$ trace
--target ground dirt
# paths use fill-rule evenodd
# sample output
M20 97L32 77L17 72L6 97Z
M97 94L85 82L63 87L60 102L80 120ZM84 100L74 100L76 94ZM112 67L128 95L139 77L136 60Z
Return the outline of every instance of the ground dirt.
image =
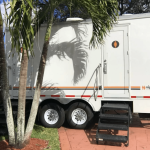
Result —
M50 147L48 147L48 141L40 139L32 138L31 137L30 143L24 148L20 150L44 150L44 148L50 149ZM4 140L0 142L0 150L19 150L21 149L17 149L9 146L8 141Z

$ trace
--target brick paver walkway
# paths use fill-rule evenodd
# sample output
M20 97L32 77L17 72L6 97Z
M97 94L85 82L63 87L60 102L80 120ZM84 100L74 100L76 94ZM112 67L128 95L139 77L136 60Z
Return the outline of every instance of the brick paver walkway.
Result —
M130 124L129 133L129 145L127 148L123 143L107 142L99 142L99 145L96 144L96 140L95 137L96 133L97 125L98 120L95 120L91 128L84 130L71 129L66 127L62 127L57 131L59 131L59 135L61 147L61 150L150 150L150 120L143 119L139 118L138 114L133 114L133 120L131 126ZM114 131L114 134L118 134L118 132ZM126 134L123 130L121 134Z

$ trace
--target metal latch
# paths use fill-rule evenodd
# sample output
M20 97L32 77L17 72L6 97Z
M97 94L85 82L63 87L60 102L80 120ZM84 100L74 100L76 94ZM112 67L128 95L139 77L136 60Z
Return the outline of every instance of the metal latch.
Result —
M105 59L104 62L104 69L103 67L104 74L107 74L107 63Z

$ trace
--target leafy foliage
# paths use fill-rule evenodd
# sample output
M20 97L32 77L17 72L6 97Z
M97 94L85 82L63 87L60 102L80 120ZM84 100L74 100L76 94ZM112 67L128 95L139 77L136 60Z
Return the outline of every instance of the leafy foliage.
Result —
M119 5L120 15L124 14L125 13L137 14L141 13L145 13L150 12L150 0L118 0Z
M84 16L86 13L85 18L91 18L93 23L93 35L90 42L93 47L96 47L96 45L103 42L104 35L105 37L108 31L109 32L114 22L115 23L116 22L118 14L118 4L117 0L72 0L71 9L73 9L74 18L75 17L77 17ZM51 2L50 0L51 4L48 3L50 2L45 0L40 0L37 6L39 7L37 12L35 16L34 23L36 26L38 23L39 27L45 20L48 21L50 16L51 11L54 11L54 21L56 20L57 22L59 16L62 17L62 21L67 18L70 14L66 16L64 15L69 11L68 7L69 8L70 1L68 0L57 0L53 2ZM38 29L37 26L36 29ZM39 17L39 21L38 19Z
M80 8L80 10L77 8L72 4L71 7L71 11L70 8L70 4L64 5L65 4L61 4L57 7L56 8L54 12L54 22L61 22L66 21L67 18L72 17L77 17L85 19L89 19L90 18L89 14L85 11L85 8Z
M5 7L5 9L9 9L10 8L11 11L9 15L7 13L7 20L9 24L9 29L12 39L11 37L12 47L12 51L15 47L18 54L21 50L21 47L23 47L27 52L28 55L30 50L31 55L33 55L33 43L34 33L33 28L31 24L32 24L32 20L31 15L33 9L32 0L14 0L9 3L11 5L8 7ZM22 38L22 42L21 40Z
M106 35L108 31L109 32L112 27L113 23L115 23L117 19L118 11L118 4L116 0L94 0L96 1L90 0L86 0L88 1L82 0L78 0L74 2L78 5L78 6L82 8L82 7L85 8L86 12L88 12L89 15L92 20L93 24L93 34L90 43L93 47L96 47L99 43L103 43L103 39Z

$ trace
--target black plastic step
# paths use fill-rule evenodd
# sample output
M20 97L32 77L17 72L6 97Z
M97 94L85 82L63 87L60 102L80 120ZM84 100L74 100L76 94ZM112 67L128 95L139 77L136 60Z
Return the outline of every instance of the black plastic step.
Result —
M0 124L6 124L6 119L4 118L0 118Z
M0 125L0 134L1 136L8 135L8 131L7 128L1 127Z
M6 113L4 111L0 111L0 115L2 115ZM14 116L15 115L17 114L17 111L14 111L12 112Z
M11 101L11 105L14 106L18 106L18 102L16 101ZM3 104L0 104L0 108L3 108Z
M18 106L18 101L11 101L11 105L14 106Z
M129 110L129 105L127 104L113 104L108 103L104 104L101 108L103 109L112 110Z
M0 111L0 115L1 115L5 114L4 111Z
M128 130L128 126L126 125L117 124L113 124L103 123L99 122L98 125L98 129L101 130L99 129L104 130L110 129L117 130L123 130L127 131Z
M105 134L101 134L97 132L96 136L97 140L102 141L108 141L121 142L126 143L128 141L128 137L127 136L113 135Z
M128 116L127 115L123 115L109 114L100 114L100 119L108 119L113 120L124 121L128 121Z

